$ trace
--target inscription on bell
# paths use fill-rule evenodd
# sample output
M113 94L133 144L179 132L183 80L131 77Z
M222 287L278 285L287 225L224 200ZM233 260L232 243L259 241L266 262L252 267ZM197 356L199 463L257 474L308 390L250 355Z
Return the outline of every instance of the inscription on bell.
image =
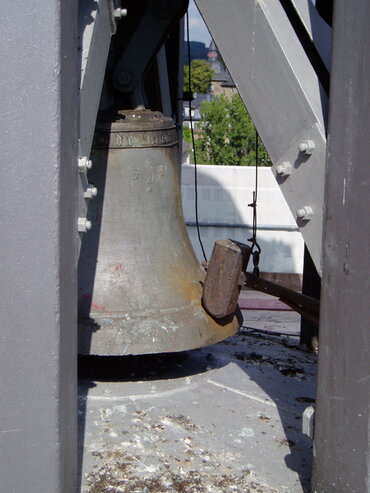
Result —
M137 133L117 133L112 135L110 144L110 148L121 148L144 147L149 147L170 146L177 142L177 135L175 129L170 129L159 132L150 132L152 131Z

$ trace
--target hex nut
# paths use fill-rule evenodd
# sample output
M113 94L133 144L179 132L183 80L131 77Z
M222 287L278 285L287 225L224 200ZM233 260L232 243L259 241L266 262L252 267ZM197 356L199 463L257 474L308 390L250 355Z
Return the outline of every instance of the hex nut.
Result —
M78 232L80 233L84 233L91 229L92 225L91 222L84 217L79 217L78 220Z
M89 157L83 156L78 159L78 168L81 173L83 173L92 168L92 161L87 158Z
M308 221L309 220L313 217L313 210L311 206L304 205L306 206L303 206L296 211L297 217L302 220Z
M123 71L119 73L118 77L118 81L120 85L126 86L130 84L132 80L132 75L127 71Z
M86 199L90 199L94 198L97 194L98 192L97 188L91 185L90 184L84 192L84 198Z
M299 151L307 155L311 155L313 152L315 148L315 143L311 140L307 140L309 139L302 141L299 145Z
M127 16L127 9L117 8L114 11L114 17L119 19L123 17Z
M277 174L283 177L286 177L291 175L292 171L292 164L286 161L276 166L276 170Z

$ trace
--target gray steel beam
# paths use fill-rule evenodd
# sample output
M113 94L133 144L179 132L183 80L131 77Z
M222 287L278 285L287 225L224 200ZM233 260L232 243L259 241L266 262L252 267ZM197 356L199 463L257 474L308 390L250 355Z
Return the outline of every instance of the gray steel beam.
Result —
M221 0L196 0L197 5L211 32L274 164L273 169L283 193L291 209L317 268L321 273L321 255L326 146L325 127L327 98L316 74L287 17L279 0L260 1L250 0L235 0L228 2ZM315 149L311 155L300 151L298 146L306 140L314 141ZM310 206L314 215L308 220L298 218L304 206ZM291 165L289 177L278 172L287 163Z
M331 56L331 45L332 29L320 16L311 0L291 0L310 38L320 54L323 61L327 69L330 70Z
M136 93L140 89L140 85L144 71L158 48L159 49L165 35L167 36L171 27L178 20L184 15L187 7L187 0L183 0L175 2L171 2L159 0L151 0L148 4L134 31L129 40L115 68L113 75L113 82L117 89L125 93L132 93L134 100L136 100ZM140 106L145 101L139 101ZM133 103L137 105L137 100ZM141 99L142 95L138 97Z
M170 89L168 75L168 69L166 53L164 44L159 51L157 55L157 61L159 84L160 97L161 99L162 113L166 116L172 116L172 109L171 104Z
M79 146L79 156L88 159L90 155L96 120L103 84L111 38L116 30L116 18L114 14L114 7L113 0L97 0L93 2L89 0L79 0L78 7L78 34L81 77L80 82ZM86 198L86 192L89 188L86 172L81 172L79 176L78 199L78 215L83 221L86 217L89 198Z
M81 62L80 105L80 135L79 150L80 156L90 156L91 148L99 104L103 83L111 37L115 32L116 28L112 0L97 0L93 2L89 0L79 0L79 14L78 18L79 28L79 47Z
M370 232L369 223L370 201L369 139L370 121L369 105L370 57L370 4L368 0L357 0L355 10L352 3L345 0L337 0L335 4L333 30L334 34L330 98L326 201L325 208L324 263L322 286L322 308L320 316L320 336L318 386L315 429L315 451L313 485L312 492L317 493L368 493L370 489L370 306L369 300L370 284Z
M1 115L0 220L0 323L1 327L0 372L0 490L5 493L71 493L77 491L76 360L76 275L75 271L77 240L76 218L78 78L77 69L77 8L74 0L40 0L26 4L19 0L6 0L2 5L0 37L1 41L0 60Z

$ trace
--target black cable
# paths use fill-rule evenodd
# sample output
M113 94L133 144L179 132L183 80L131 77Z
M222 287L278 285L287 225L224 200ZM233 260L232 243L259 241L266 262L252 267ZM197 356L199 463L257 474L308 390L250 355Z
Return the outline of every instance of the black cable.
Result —
M253 202L247 205L253 208L253 218L252 237L247 240L253 244L251 246L253 263L254 267L253 272L256 276L259 276L259 261L260 257L261 249L257 241L257 207L258 185L258 178L259 156L258 152L259 146L259 137L257 129L255 133L256 138L255 143L255 189L253 192Z
M196 227L198 239L202 252L205 262L207 262L207 259L204 248L201 238L199 224L198 201L198 191L197 168L197 161L196 154L194 132L193 127L192 110L191 99L189 96L189 116L191 131L192 144L193 148L194 160L194 177L195 199L195 211ZM192 93L191 84L191 65L190 48L189 25L189 16L187 10L186 15L186 21L187 41L188 63L188 87L189 93Z

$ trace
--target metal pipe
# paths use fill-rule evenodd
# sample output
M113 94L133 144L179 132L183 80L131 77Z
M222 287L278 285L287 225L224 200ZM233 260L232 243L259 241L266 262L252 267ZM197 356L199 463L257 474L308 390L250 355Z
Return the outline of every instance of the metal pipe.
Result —
M252 229L252 225L245 224L239 223L233 223L211 222L198 222L199 227L211 227L222 228L220 227L229 228L235 228ZM261 231L279 231L296 232L300 231L298 227L285 225L259 225L257 229ZM197 223L193 221L186 221L186 226L192 227L196 227Z

